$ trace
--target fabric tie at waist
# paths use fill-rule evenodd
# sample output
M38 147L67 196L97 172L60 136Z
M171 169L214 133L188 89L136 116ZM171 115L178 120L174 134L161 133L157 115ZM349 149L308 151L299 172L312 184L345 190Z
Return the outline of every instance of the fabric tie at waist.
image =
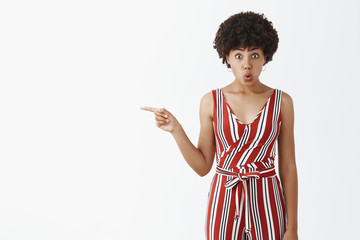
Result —
M233 177L233 178L225 182L225 188L230 189L237 185L236 192L236 213L234 218L240 218L240 212L238 194L238 190L240 186L239 182L242 182L243 189L243 193L245 198L245 232L251 236L250 230L251 226L249 206L249 195L247 185L245 181L249 178L254 177L257 179L267 177L272 177L276 175L275 166L268 168L250 172L243 169L234 168L235 171L230 171L219 166L216 166L216 173L222 175L229 176Z

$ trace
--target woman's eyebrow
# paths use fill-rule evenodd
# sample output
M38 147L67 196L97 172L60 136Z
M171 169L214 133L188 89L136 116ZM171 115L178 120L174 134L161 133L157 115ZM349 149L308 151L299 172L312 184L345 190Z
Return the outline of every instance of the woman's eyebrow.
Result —
M256 47L249 50L252 51L260 48ZM237 50L244 51L243 49L235 49Z

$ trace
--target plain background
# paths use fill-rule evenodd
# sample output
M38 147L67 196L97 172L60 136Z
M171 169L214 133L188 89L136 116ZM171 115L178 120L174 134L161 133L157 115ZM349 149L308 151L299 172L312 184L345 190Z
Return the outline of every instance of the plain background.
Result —
M233 73L227 71L212 46L216 31L221 23L230 16L241 11L264 13L278 31L280 40L278 50L259 78L265 85L285 91L293 98L295 111L295 139L299 186L299 239L359 239L359 152L359 102L360 5L356 0L330 1L173 1L82 1L78 0L48 1L13 1L0 2L0 240L85 239L204 239L206 204L214 169L205 177L199 177L185 162L172 136L156 127L153 113L139 110L139 106L166 107L179 121L196 147L200 130L199 105L202 96L213 89L230 84L234 79Z

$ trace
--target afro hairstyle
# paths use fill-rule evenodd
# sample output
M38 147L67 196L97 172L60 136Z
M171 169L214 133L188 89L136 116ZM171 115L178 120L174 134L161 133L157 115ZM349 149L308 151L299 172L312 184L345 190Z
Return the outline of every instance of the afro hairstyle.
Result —
M226 63L227 67L231 68L230 64L227 62L226 57L233 48L242 47L244 48L253 46L260 47L264 54L266 60L264 65L271 61L278 47L279 38L276 29L272 26L272 22L267 20L263 13L261 14L250 11L246 11L235 14L231 16L220 25L213 43L214 43L213 47L218 51L219 58L223 58L222 63Z

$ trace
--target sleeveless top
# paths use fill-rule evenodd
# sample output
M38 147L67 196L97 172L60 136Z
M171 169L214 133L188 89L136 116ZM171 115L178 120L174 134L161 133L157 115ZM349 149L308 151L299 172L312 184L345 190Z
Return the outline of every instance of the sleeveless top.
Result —
M280 107L282 90L274 89L272 94L268 99L254 119L251 123L245 124L241 123L232 110L227 102L221 89L212 90L214 99L213 120L213 125L216 143L216 164L221 167L227 169L238 167L247 171L251 171L273 167L276 154L275 142L279 133L281 122L281 111Z

